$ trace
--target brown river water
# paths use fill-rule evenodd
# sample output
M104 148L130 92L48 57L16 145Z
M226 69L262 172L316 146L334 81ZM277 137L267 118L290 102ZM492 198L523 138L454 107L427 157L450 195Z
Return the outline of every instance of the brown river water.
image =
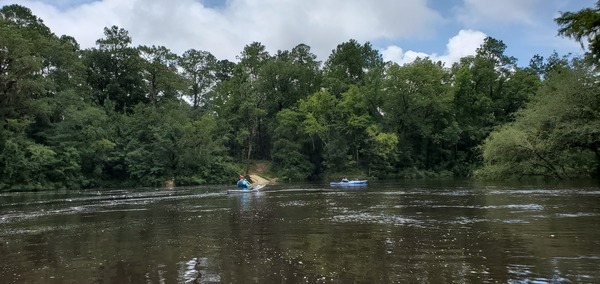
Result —
M369 181L368 185L356 187L330 187L329 183L301 184L283 184L266 187L262 192L226 195L226 190L234 187L216 186L164 189L95 190L63 192L0 193L0 283L600 283L600 189L598 182L489 184L466 181L423 180L419 181Z

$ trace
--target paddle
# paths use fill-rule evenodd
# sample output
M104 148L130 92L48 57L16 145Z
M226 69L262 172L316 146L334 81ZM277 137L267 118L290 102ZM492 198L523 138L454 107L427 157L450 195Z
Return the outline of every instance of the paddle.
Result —
M265 187L265 186L260 184L252 188L253 190L257 190L257 191Z
M251 174L249 175L248 175L254 183L255 185L253 189L257 190L257 191L264 188L269 182L269 180L267 180L257 175Z

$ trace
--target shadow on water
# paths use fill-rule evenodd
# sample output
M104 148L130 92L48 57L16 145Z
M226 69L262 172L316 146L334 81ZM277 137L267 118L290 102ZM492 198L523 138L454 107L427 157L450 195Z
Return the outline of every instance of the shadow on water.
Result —
M600 281L600 198L600 189L596 182L550 183L541 181L513 183L486 183L463 180L413 180L409 181L370 181L366 187L352 188L332 187L325 183L283 184L269 187L260 192L228 195L226 186L189 188L67 192L63 193L16 193L0 194L0 277L4 283L248 283L508 283L596 283Z

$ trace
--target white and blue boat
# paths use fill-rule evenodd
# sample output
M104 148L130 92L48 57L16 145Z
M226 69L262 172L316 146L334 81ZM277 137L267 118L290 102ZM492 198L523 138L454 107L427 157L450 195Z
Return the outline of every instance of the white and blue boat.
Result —
M227 194L238 194L253 193L258 192L265 187L263 186L265 185L257 185L256 187L249 189L241 190L243 189L235 189L227 190Z
M330 186L366 186L367 184L367 180L350 180L350 181L332 182L330 182Z

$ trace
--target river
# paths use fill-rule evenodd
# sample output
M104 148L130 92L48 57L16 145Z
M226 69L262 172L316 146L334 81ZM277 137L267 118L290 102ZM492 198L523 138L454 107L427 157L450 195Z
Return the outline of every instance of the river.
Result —
M263 192L225 195L226 186L213 186L166 189L93 190L62 192L0 193L0 278L2 283L600 283L600 187L594 182L561 184L547 183L490 184L465 181L422 180L386 182L370 181L367 186L347 188L331 187L327 184L283 184L266 187Z

